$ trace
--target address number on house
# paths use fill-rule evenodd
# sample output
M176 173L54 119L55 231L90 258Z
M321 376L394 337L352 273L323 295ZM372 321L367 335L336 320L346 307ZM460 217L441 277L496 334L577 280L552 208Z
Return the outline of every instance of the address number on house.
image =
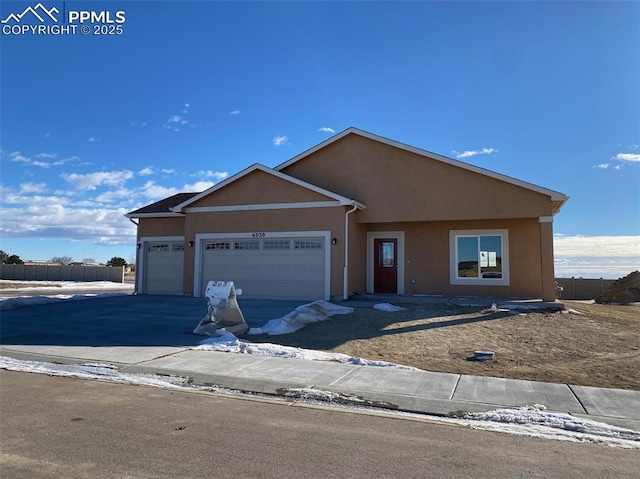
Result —
M253 234L252 232L252 237L255 238L262 238L266 237L266 233L264 232L254 232Z

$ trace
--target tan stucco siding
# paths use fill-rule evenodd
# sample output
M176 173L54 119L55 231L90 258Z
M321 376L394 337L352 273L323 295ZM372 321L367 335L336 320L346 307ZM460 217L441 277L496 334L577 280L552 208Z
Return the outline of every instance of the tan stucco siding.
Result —
M357 219L362 222L434 221L537 217L552 215L552 204L549 196L436 160L431 159L356 135L351 134L287 167L283 172L326 189L366 204L367 208Z
M541 252L542 259L541 264L542 298L550 302L556 298L556 285L554 269L553 234L553 224L550 222L541 222L539 225Z
M361 212L355 214L350 216L349 231L349 241L350 245L349 252L349 279L347 291L348 296L356 293L362 293L365 291L366 277L366 241L367 225L356 222L356 218Z
M145 237L180 236L184 235L185 217L162 217L160 218L140 218L138 228L138 238Z
M256 204L284 203L330 201L336 201L331 198L293 183L274 176L259 170L255 170L197 201L191 204L186 208L209 206L222 206Z
M405 274L404 281L406 294L432 294L485 296L490 295L529 297L543 297L541 262L541 246L539 225L537 219L524 219L520 220L505 220L421 223L367 224L368 231L405 231ZM488 229L508 229L510 285L506 286L498 286L452 285L450 281L450 250L449 231L454 230L485 230ZM364 292L365 285L361 283L359 291Z
M326 248L331 248L330 295L335 296L342 295L342 285L344 258L344 223L345 207L280 209L273 210L225 212L191 213L187 215L185 226L185 241L196 241L196 234L233 233L263 233L301 231L330 231L330 237L337 239L337 245L326 244ZM194 263L195 257L194 248L185 248L185 291L189 293L193 292Z

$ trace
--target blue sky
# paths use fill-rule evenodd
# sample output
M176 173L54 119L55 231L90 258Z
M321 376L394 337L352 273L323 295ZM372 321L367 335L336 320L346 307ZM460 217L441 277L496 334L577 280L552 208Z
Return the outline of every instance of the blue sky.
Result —
M555 220L557 274L613 277L640 268L640 43L640 2L220 2L204 1L42 1L44 8L69 11L126 12L121 35L32 35L2 34L0 41L1 249L24 259L44 260L63 255L105 261L116 255L129 260L135 252L135 228L122 214L180 191L200 191L256 162L272 167L351 126L563 192L571 197ZM2 20L39 3L2 1L0 10ZM39 24L29 13L21 24Z

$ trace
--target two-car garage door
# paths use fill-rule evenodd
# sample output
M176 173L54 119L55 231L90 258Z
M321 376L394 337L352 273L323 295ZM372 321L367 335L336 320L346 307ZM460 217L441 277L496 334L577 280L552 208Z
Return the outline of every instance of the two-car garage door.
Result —
M256 299L283 299L316 300L325 298L325 250L326 246L324 237L302 237L298 238L278 237L253 237L251 238L228 238L203 240L201 244L202 257L200 294L204 294L204 290L209 281L234 281L235 285L243 291L242 297Z

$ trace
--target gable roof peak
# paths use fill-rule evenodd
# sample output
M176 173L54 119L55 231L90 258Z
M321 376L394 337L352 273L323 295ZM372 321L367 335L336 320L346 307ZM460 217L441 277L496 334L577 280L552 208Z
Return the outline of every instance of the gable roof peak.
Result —
M350 134L354 134L381 143L431 159L464 169L536 192L549 196L551 200L558 203L557 211L570 198L562 193L502 174L458 160L451 158L384 137L353 127L349 127L344 130L336 134L322 142L277 166L273 169L280 171L341 139Z
M227 178L204 191L189 198L179 204L175 205L172 209L173 212L182 212L183 209L231 183L255 171L261 171L286 181L336 200L342 205L353 205L365 210L366 206L352 199L351 199L291 176L258 163L255 163L236 174Z

